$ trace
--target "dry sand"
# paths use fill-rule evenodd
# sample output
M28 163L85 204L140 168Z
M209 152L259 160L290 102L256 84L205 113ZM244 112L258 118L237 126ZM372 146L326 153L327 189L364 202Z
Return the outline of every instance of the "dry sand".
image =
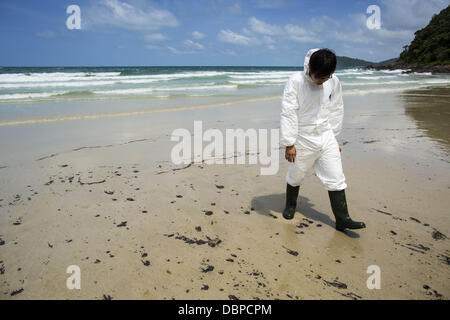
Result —
M292 221L283 220L286 162L280 151L280 169L277 175L262 176L259 165L220 165L194 164L187 166L172 166L169 152L175 143L170 141L171 130L182 127L192 130L193 120L203 120L204 128L277 128L279 112L279 99L240 103L209 108L104 119L80 120L1 127L2 149L6 151L2 156L0 177L0 299L370 299L448 299L450 295L450 222L450 191L448 131L449 89L436 89L410 92L394 95L374 95L346 97L345 127L339 138L348 187L347 198L351 217L366 222L367 229L342 232L336 231L327 193L311 171L301 189L296 216ZM81 269L81 290L68 290L66 268L75 264ZM367 267L377 264L381 271L381 289L367 289ZM424 109L442 114L433 118Z

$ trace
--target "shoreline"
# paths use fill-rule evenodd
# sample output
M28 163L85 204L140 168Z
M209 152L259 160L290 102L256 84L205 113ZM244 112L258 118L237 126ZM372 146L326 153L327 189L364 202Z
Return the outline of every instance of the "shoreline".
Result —
M424 66L409 65L397 64L391 64L389 65L380 66L370 65L366 67L366 69L379 70L396 70L400 69L405 70L405 74L414 73L430 73L433 75L450 75L450 65L446 65Z

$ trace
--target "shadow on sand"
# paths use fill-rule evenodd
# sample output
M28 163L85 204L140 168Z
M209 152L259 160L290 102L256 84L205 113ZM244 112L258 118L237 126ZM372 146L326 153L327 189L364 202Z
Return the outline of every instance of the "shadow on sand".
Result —
M285 193L280 194L275 194L256 197L252 199L251 206L255 212L269 217L283 219L282 213L285 203ZM312 204L309 199L300 195L297 201L297 207L296 214L293 221L302 217L312 220L335 229L335 221L327 214L322 213L314 209ZM352 238L359 238L360 236L355 232L346 229L343 233ZM330 209L330 215L331 213L331 207Z

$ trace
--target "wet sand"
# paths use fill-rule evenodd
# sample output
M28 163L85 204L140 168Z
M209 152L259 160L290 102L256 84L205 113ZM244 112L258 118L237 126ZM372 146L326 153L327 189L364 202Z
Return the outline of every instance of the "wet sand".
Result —
M354 96L345 97L346 111L343 131L339 137L348 187L347 198L351 217L366 222L367 229L342 232L336 231L327 193L313 173L309 173L301 189L296 216L292 221L283 220L286 163L280 150L280 169L276 175L260 175L260 165L209 165L204 163L174 166L170 161L170 152L175 143L170 141L170 133L177 128L193 129L193 120L203 120L203 128L277 128L279 119L279 98L220 106L102 119L79 120L0 127L2 155L0 162L0 299L356 299L448 299L450 295L450 239L450 204L448 124L448 89L440 88L435 90L409 91L401 94ZM81 269L81 290L68 290L66 268L75 264ZM378 265L381 271L381 289L367 289L367 267ZM426 108L431 108L440 115L432 117Z

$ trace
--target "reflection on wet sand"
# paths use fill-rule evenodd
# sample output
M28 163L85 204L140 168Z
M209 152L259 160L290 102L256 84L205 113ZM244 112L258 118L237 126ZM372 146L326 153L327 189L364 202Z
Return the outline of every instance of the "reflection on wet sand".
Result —
M440 143L447 152L450 152L450 87L432 87L432 88L409 90L404 92L401 96L404 103L405 113L415 121L419 129L423 130L426 135L432 139Z

